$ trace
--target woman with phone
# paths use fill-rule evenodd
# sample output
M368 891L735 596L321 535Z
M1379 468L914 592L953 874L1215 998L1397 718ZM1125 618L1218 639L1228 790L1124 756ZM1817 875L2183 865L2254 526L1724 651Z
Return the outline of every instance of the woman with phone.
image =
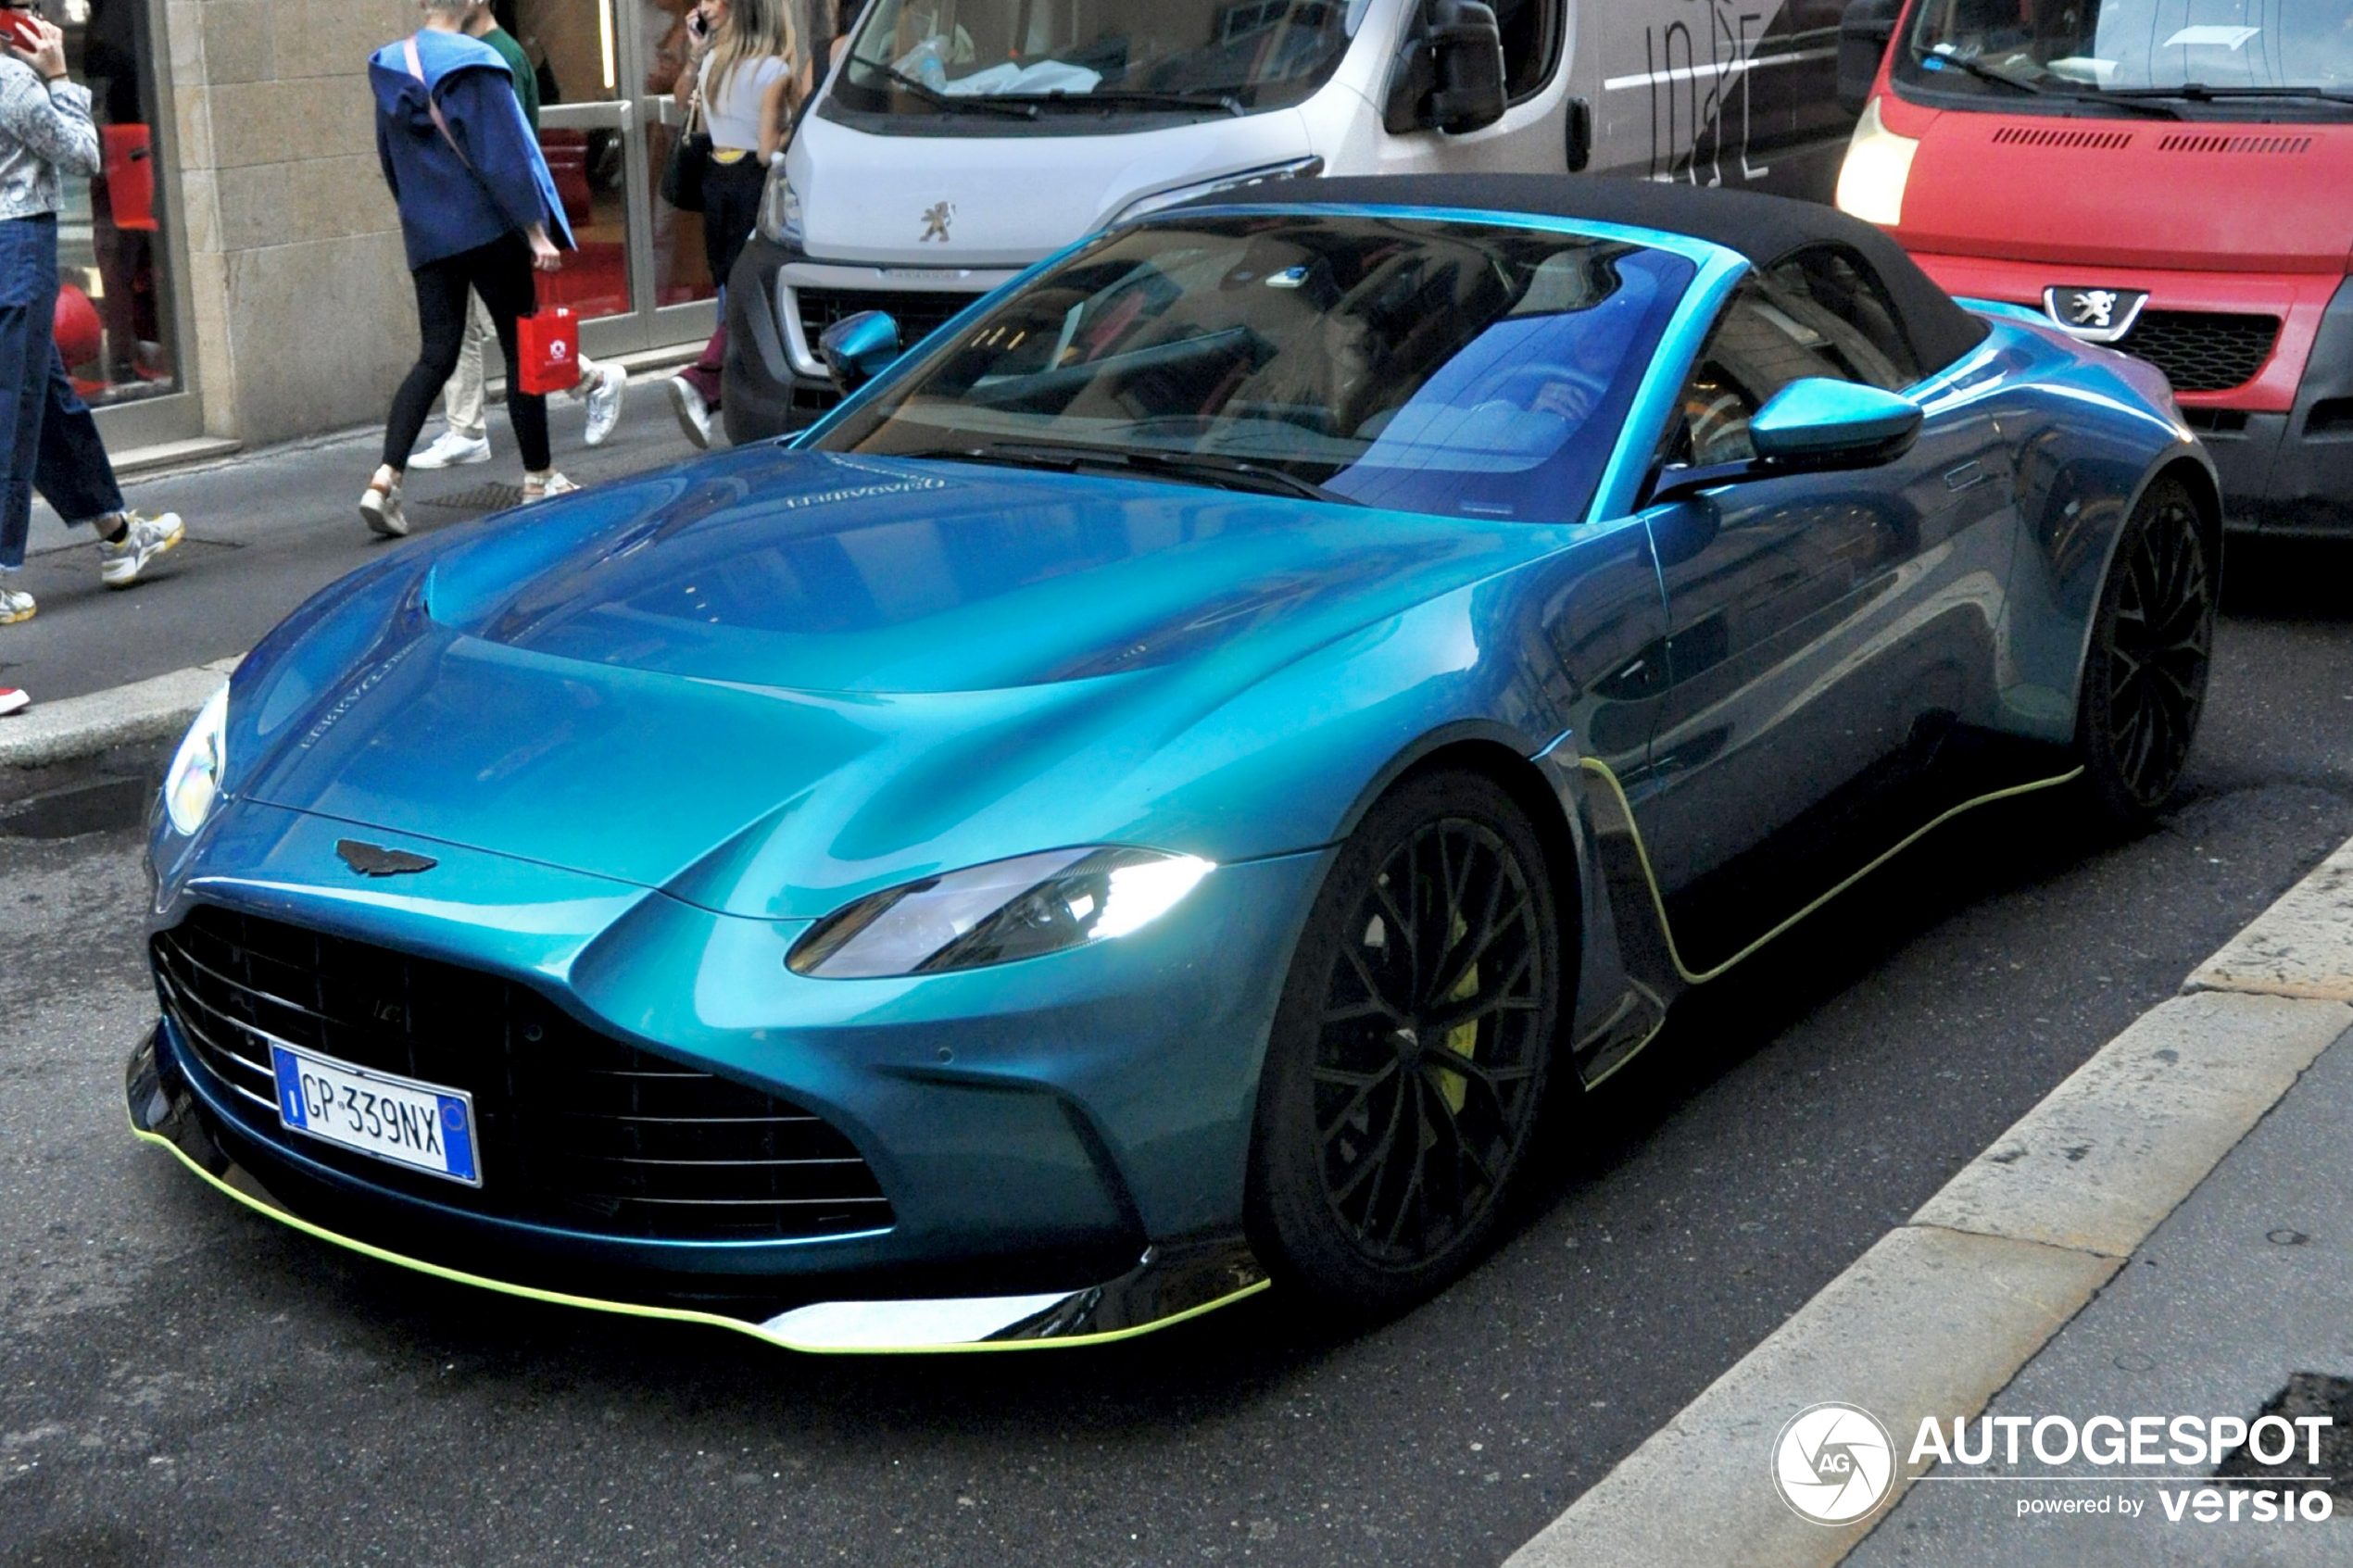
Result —
M0 11L6 48L0 52L0 574L14 573L23 566L36 490L70 524L91 524L98 533L102 582L112 588L131 585L150 559L179 544L184 531L176 514L146 519L125 507L94 420L71 383L54 340L54 313L58 292L57 215L63 204L61 176L90 177L101 168L100 142L87 89L70 82L64 58L64 33L45 19L19 9ZM34 599L0 580L0 626L23 621L36 613ZM31 701L20 690L0 687L0 714L23 709Z
M719 326L698 362L669 380L672 401L683 431L697 447L709 447L712 415L719 408L725 342L725 293L728 277L754 226L767 170L763 151L774 145L774 135L762 136L780 114L787 119L808 89L808 68L790 11L791 0L701 0L686 19L690 34L697 40L697 64L680 90L689 82L712 148L702 179L705 251L719 298Z

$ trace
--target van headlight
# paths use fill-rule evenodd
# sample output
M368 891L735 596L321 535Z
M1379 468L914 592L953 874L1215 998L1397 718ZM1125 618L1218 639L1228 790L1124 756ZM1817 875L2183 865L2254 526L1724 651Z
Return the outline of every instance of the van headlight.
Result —
M820 921L795 944L785 962L798 974L830 979L892 977L973 969L1036 957L1130 934L1168 912L1215 866L1199 858L1129 847L1077 847L1019 857L919 881L861 898Z
M781 154L773 161L766 177L756 228L760 236L770 243L797 250L802 247L805 236L801 201L786 171L785 161Z
M1881 98L1873 97L1857 122L1838 182L1835 203L1843 212L1890 229L1900 225L1909 174L1919 140L1896 134L1884 128L1880 112Z
M163 805L173 828L183 836L193 835L202 825L217 799L225 768L225 727L229 693L226 684L207 701L184 737L169 768L163 786Z

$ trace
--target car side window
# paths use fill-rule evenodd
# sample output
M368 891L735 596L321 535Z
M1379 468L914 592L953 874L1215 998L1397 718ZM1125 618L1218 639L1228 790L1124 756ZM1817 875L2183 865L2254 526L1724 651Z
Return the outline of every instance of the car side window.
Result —
M1669 466L1701 467L1751 460L1757 455L1748 433L1749 422L1772 396L1792 382L1813 377L1866 382L1821 324L1819 307L1763 278L1752 277L1741 284L1702 349L1680 399L1679 429L1669 438L1666 460Z
M1844 354L1862 380L1889 391L1898 391L1919 380L1920 370L1889 293L1867 259L1842 245L1808 246L1775 266L1771 282L1787 294L1810 302L1819 312L1815 323L1842 342Z

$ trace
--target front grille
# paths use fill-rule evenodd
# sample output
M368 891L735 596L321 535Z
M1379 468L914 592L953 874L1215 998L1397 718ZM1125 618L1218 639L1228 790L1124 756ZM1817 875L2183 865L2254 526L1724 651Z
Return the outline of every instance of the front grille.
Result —
M219 908L200 907L152 940L151 958L161 1003L205 1072L219 1083L247 1130L378 1186L492 1215L616 1236L665 1240L774 1240L887 1227L893 1215L869 1168L840 1131L788 1100L633 1047L581 1024L531 988L473 971ZM473 1097L483 1185L477 1189L423 1175L284 1130L278 1119L268 1043L272 1038L357 1065L467 1091Z
M840 320L862 311L878 310L890 314L899 325L901 345L911 346L980 297L977 294L945 292L858 291L795 286L798 310L806 344L813 356L823 332Z
M2278 318L2264 315L2146 310L2115 348L2152 363L2165 372L2176 392L2223 392L2244 385L2259 373L2271 356L2282 328Z

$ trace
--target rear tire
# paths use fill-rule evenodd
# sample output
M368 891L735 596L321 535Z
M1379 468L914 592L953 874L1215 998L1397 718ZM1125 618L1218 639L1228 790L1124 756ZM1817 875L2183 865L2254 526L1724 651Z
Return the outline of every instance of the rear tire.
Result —
M2082 794L2095 816L2112 828L2130 831L2148 825L2180 784L2199 720L2207 685L2216 610L2214 564L2208 559L2198 508L2186 485L2169 475L2152 483L2123 529L2095 616L2079 702L2076 752L2083 769Z
M1543 1108L1561 986L1558 922L1543 850L1527 817L1505 791L1482 774L1451 771L1414 779L1377 804L1340 851L1304 929L1275 1021L1261 1085L1251 1168L1248 1226L1254 1248L1284 1289L1349 1317L1390 1311L1434 1292L1466 1271L1491 1234Z

